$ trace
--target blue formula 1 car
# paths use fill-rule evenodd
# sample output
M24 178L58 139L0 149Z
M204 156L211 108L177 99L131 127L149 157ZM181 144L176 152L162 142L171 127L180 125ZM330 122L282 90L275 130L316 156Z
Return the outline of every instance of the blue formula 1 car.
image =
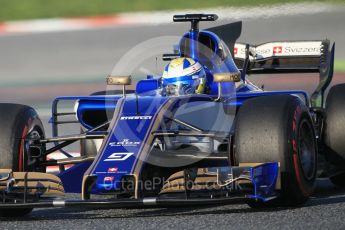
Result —
M324 93L333 78L334 46L328 41L297 41L271 42L255 46L235 42L241 31L241 23L233 23L200 31L198 25L200 21L216 21L217 15L211 14L174 15L174 22L191 22L191 30L183 35L175 53L163 55L163 59L169 62L161 76L138 81L134 91L126 90L125 86L131 84L131 76L107 76L107 86L119 85L124 87L119 95L109 90L89 96L59 97L53 102L52 119L53 134L50 139L45 136L42 124L37 114L31 107L14 104L0 104L0 153L0 215L25 215L34 208L49 207L127 208L134 207L205 205L222 205L238 200L246 202L253 207L302 204L312 194L316 178L321 176L330 178L333 183L340 186L345 186L345 106L345 83L331 88L325 101ZM304 91L265 91L246 80L248 74L300 73L319 72L320 80L315 92L310 96ZM77 130L75 135L59 136L59 127L64 124L76 122L82 127L82 134ZM81 141L81 156L73 157L65 147L77 141ZM63 101L72 101L76 104L73 112L60 112L57 105ZM60 150L67 158L57 160L47 159L47 155ZM80 200L69 200L63 197L67 193L81 193ZM59 166L60 171L57 175L45 173L48 166ZM68 120L67 117L76 117L78 120ZM73 164L69 169L64 166Z

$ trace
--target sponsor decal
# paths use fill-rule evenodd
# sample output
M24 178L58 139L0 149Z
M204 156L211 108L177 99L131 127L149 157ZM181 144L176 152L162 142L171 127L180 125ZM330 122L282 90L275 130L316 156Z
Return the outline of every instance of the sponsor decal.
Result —
M273 54L281 54L283 50L283 47L281 46L274 46L273 49Z
M135 153L131 152L119 152L117 153L112 153L109 157L104 160L105 161L123 161L127 159Z
M152 116L123 116L119 119L122 120L151 120L152 118Z
M108 181L113 181L114 177L104 177L104 182L106 181L110 182Z
M122 141L116 142L111 142L110 141L109 146L113 147L122 146L135 146L140 145L141 142L135 141L131 141L128 139L123 139Z
M272 51L270 50L272 49L266 49L260 48L262 49L254 49L255 53L258 55L265 55L269 54L270 55ZM243 52L245 52L244 50Z
M103 184L104 182L104 187L107 191L108 190L112 189L114 182L113 183L114 177L110 176L106 176L108 177L104 177Z
M118 169L120 168L114 167L110 167L112 168L108 168L107 172L101 172L105 174L105 173L116 174L127 174L130 172L126 171L122 171ZM102 173L96 172L100 174Z
M97 171L94 173L99 174L110 174L108 173L113 174L127 174L130 172L126 171L122 171L117 168L110 168L106 171Z
M300 42L277 42L267 43L257 46L253 46L249 47L258 55L255 57L248 57L252 60L258 60L274 56L299 56L303 55L309 56L313 55L314 56L318 56L321 54L322 42L318 41L308 41L304 42L302 41ZM245 57L245 45L240 43L236 43L234 49L234 57L244 59Z
M321 52L321 47L295 47L287 46L289 47L285 47L284 52L288 54L299 54L303 53L308 54L315 54L313 53L317 54Z
M243 58L244 60L245 56L245 45L241 44L235 44L234 51L234 56L237 58Z
M107 172L108 170L108 173L117 173L118 172L118 168L108 168Z

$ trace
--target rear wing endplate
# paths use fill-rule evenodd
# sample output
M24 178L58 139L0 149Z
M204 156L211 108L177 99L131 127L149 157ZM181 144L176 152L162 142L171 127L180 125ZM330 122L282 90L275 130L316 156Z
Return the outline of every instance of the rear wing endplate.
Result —
M305 73L312 72L319 73L320 77L319 84L310 98L312 107L323 107L324 101L324 92L331 82L333 75L335 44L330 44L330 40L323 40L321 41L293 41L271 42L255 46L242 43L236 43L234 49L234 59L236 64L242 71L242 79L247 74L284 73Z

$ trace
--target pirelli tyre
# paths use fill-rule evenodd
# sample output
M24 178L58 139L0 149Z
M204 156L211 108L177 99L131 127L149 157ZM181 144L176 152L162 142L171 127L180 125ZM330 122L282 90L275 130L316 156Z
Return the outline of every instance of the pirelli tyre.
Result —
M330 180L336 185L341 186L345 186L345 136L345 84L339 84L332 87L329 92L327 96L325 109L324 130L324 143L326 147L325 150L326 157L336 166L338 172L335 173L335 175L331 175Z
M279 198L272 202L264 204L257 202L252 202L248 204L251 206L256 207L276 205L287 206L295 206L303 203L312 194L316 177L317 165L317 146L312 121L308 109L305 105L298 97L290 95L276 95L259 97L247 100L238 111L237 118L235 125L235 152L238 163L254 163L279 162L281 174L281 188Z
M27 152L24 140L29 137L44 138L44 129L42 123L34 109L28 106L16 104L10 104L0 103L0 155L0 169L11 169L15 172L30 171L45 172L45 167L39 165L38 161L29 164L28 158L26 154ZM32 208L14 209L7 210L5 209L1 209L1 202L0 204L0 216L23 216L31 212Z

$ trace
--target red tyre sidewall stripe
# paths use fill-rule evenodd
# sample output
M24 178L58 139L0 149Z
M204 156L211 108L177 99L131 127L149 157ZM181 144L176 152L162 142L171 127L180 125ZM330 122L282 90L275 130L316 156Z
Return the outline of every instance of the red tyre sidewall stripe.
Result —
M30 118L24 128L21 136L21 140L19 148L19 154L18 171L20 172L24 171L24 142L26 137L28 133L29 128L32 122L32 119Z
M310 195L309 192L306 191L302 183L301 178L301 173L299 169L299 160L297 154L294 154L293 157L294 166L296 177L297 182L301 191L304 195L308 196Z
M21 137L21 141L19 149L19 158L18 167L18 171L22 172L24 169L23 165L24 155L24 150L23 152L24 146L24 141L28 131L28 126L25 126L22 133Z
M298 185L301 191L305 196L309 196L311 194L307 191L306 191L302 181L302 172L300 171L299 162L298 149L297 144L298 146L297 138L299 134L298 131L300 130L297 128L299 125L298 120L301 116L301 110L300 106L297 106L294 113L292 128L293 130L293 137L292 141L293 149L293 164L295 173L295 177Z

